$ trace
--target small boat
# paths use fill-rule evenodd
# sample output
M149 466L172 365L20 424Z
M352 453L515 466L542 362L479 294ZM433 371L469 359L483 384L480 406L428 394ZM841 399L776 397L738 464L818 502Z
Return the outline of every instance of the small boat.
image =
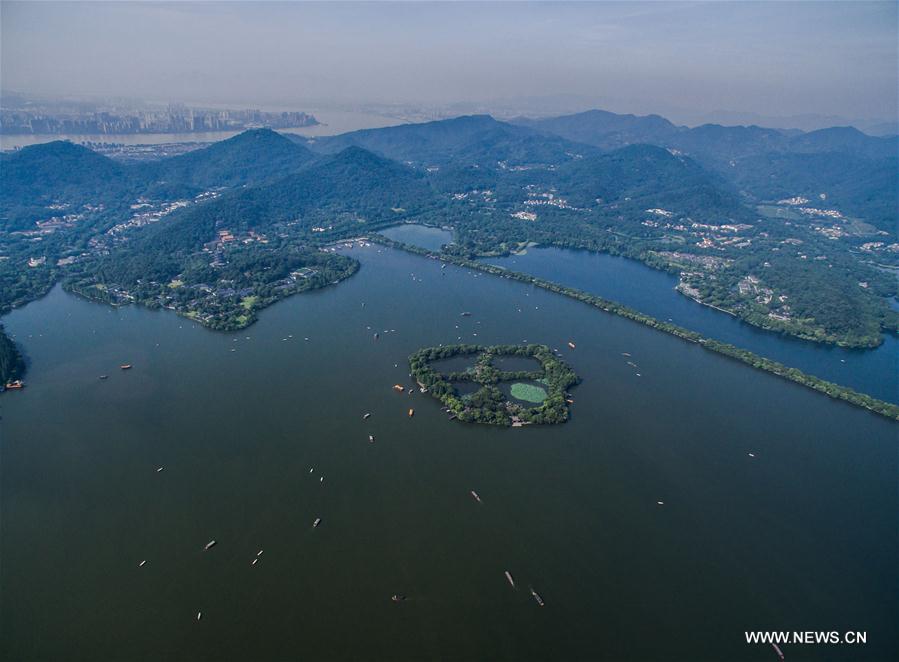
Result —
M408 411L408 415L410 418L414 416L414 409L410 408Z
M627 352L621 352L622 356L631 357L631 354Z
M575 343L574 343L570 341L567 344L571 349L575 349L576 347Z
M142 560L139 564L138 567L143 567L147 562L146 560Z
M506 578L510 584L513 588L516 588L516 586L513 578L511 574L507 569L504 573Z
M779 658L779 659L784 660L784 654L776 643L772 643L772 645Z
M120 369L124 370L128 370L132 368L133 367L132 364L121 364L120 367Z
M539 606L543 607L545 605L544 601L540 595L535 591L533 587L529 587L530 592L533 597Z
M470 312L462 312L461 315L463 317L469 317L473 314Z
M217 540L210 540L205 546L203 551L207 551L213 547L217 544Z
M108 375L101 375L100 374L99 379L104 380L108 379Z
M159 466L156 470L157 473L161 472L165 469L164 468L163 466Z
M374 443L375 440L373 435L369 435L369 443Z
M363 416L363 420L367 420L371 415L371 413L365 413Z
M374 340L378 340L379 338L379 333L376 332L374 335Z
M394 595L390 597L393 602L401 602L406 600L406 596L402 594L394 594Z
M747 454L749 455L748 456L752 458L756 457L755 456L755 454L751 452Z
M251 566L255 566L258 562L259 560L258 556L257 558L254 558L251 563Z
M471 489L470 493L477 502L480 503L482 502L480 497L476 491L472 490Z
M403 385L399 384L395 384L393 387L394 390L400 393L404 392L405 388Z
M202 612L200 611L198 611L197 614L197 619L198 621L201 620L202 616Z
M320 524L322 520L321 518L316 518L313 523L313 528L317 528Z
M260 549L257 553L257 555L255 556L259 557L263 554L264 550Z
M5 384L5 389L10 390L23 389L25 386L24 382L20 380L13 380Z
M322 477L324 476L320 477L320 483L323 483L324 477Z

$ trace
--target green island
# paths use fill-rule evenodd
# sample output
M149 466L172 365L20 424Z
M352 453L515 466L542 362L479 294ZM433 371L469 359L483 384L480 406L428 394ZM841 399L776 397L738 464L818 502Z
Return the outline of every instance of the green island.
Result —
M460 344L420 349L409 357L412 375L421 387L444 404L451 417L460 421L517 427L530 424L552 424L565 422L569 416L567 389L581 381L574 371L546 346L537 344L488 346ZM534 370L500 370L494 363L498 357L513 357L532 358L539 362L541 368ZM433 361L459 357L473 357L473 363L466 370L443 374L434 369ZM536 405L531 408L515 402L504 395L498 385L504 382L520 382L521 380L540 381L546 389L530 384L512 383L512 397ZM462 395L457 385L481 385L476 391Z
M670 323L662 321L612 301L585 292L536 277L468 259L432 251L389 239L377 234L369 237L370 241L458 266L533 285L552 292L572 298L610 313L618 315L699 345L705 349L723 355L838 399L899 422L899 405L883 401L852 389L816 377L732 345L704 337L700 334Z

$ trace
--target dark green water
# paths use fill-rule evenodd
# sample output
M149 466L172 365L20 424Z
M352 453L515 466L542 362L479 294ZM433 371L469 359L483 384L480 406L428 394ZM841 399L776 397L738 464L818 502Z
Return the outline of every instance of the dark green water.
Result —
M0 396L0 658L7 660L444 660L774 660L770 646L746 646L744 630L865 630L867 646L783 646L788 660L882 660L895 658L899 544L895 424L651 330L540 290L394 251L353 249L363 266L357 275L336 287L291 298L265 311L256 325L238 334L212 333L167 312L108 308L55 292L5 318L8 329L29 349L29 388ZM479 343L543 342L560 349L584 382L573 389L573 419L562 427L495 429L450 422L428 396L397 394L391 386L409 383L405 358L418 347L455 342L459 336ZM543 609L528 595L529 583L545 598ZM510 588L502 571L513 573L520 590Z

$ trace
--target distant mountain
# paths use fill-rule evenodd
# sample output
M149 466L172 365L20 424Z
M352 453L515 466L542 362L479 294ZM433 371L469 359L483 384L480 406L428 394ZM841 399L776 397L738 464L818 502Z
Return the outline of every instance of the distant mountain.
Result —
M113 198L127 187L128 179L125 169L113 161L87 148L65 141L52 142L26 147L16 152L0 155L0 169L2 173L2 185L0 189L0 223L8 230L20 229L33 225L34 221L49 216L45 208L53 204L65 205L57 210L58 215L77 212L85 204L97 204Z
M543 132L560 136L572 141L597 146L607 150L636 143L660 144L669 140L681 130L666 119L656 115L643 116L623 115L601 110L590 110L583 113L536 120L521 118L514 120L516 124L529 127Z
M530 128L498 121L488 115L471 115L452 119L351 132L333 137L316 139L308 144L315 150L331 154L350 146L358 146L391 159L423 166L453 163L466 166L474 164L494 166L500 161L512 166L523 166L541 164L555 164L571 160L572 154L590 150L586 146L573 144L556 136L547 136Z
M298 172L261 185L232 192L214 201L185 210L165 223L150 228L134 241L173 251L192 250L213 238L218 230L223 229L239 232L250 230L265 231L275 223L291 223L299 233L307 233L318 224L339 231L343 228L363 232L369 227L401 219L405 213L430 205L434 195L423 175L407 167L357 147L349 147L341 152L323 159Z
M819 203L863 219L895 235L896 229L896 156L899 149L899 138L870 136L852 127L834 127L805 133L752 126L725 126L709 124L692 128L678 127L657 116L638 117L598 111L589 111L585 113L524 122L530 127L571 140L576 140L608 150L631 144L644 143L668 148L690 157L760 200L772 200L799 195L807 197L825 195ZM840 173L842 162L855 176L848 177Z
M807 153L839 152L872 158L882 158L895 157L899 148L899 140L896 136L890 137L880 137L870 136L853 127L832 127L794 136L789 142L784 151Z
M605 154L601 154L574 161L558 168L554 176L559 190L565 192L571 204L578 206L588 206L601 199L603 205L611 205L639 213L648 208L663 208L693 215L698 219L751 221L754 217L744 205L734 189L720 177L710 172L689 158L674 155L664 148L648 145L633 145Z
M134 166L134 176L156 187L168 187L179 186L204 190L214 187L232 187L259 183L297 171L313 160L316 156L303 146L270 129L257 129L246 131L227 140L215 143L208 147L158 161L150 162Z

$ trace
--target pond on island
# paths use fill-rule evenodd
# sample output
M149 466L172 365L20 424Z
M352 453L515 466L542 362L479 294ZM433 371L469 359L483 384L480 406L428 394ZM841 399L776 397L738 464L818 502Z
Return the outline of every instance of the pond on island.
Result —
M545 389L545 385L539 382L529 381L525 382L517 382L509 384L503 383L498 386L506 397L527 403L534 404L542 403L547 397L547 393Z
M56 290L2 319L29 356L28 388L0 395L0 659L11 660L403 660L759 660L771 657L771 647L746 645L744 630L866 629L869 643L851 648L852 660L896 660L899 568L896 423L579 302L523 284L373 245L346 251L362 263L358 274L336 286L294 296L261 312L258 323L237 333L211 332L168 311L102 306ZM422 348L456 343L546 343L581 377L567 423L516 428L451 422L431 394L397 394L393 385L411 386L409 356ZM832 653L801 647L784 651L789 659ZM397 329L374 341L371 329ZM527 585L546 600L539 608Z

